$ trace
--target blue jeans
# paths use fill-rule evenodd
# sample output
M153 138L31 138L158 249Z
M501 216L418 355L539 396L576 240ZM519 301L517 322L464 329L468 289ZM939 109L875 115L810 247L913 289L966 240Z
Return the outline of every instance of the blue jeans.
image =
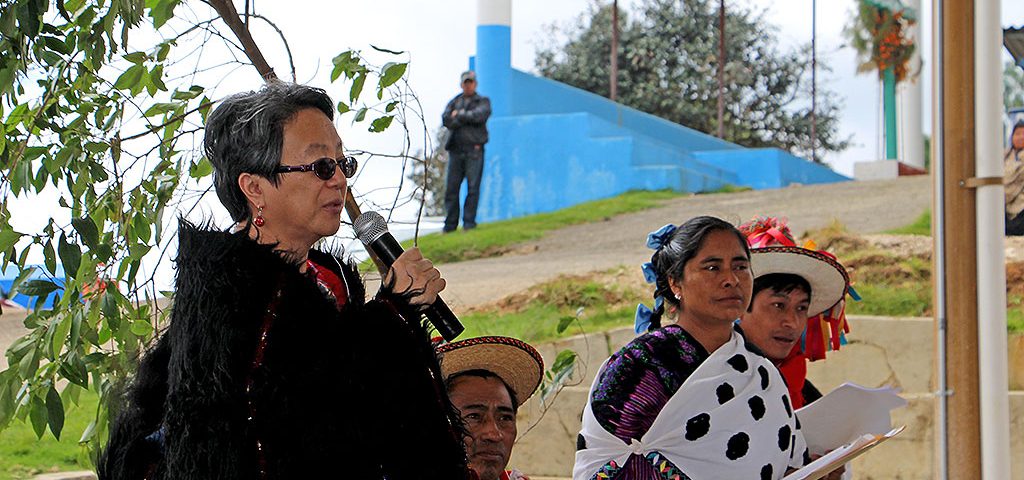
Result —
M460 210L459 200L462 181L465 179L467 184L467 194L462 216L464 229L476 228L476 217L483 166L484 156L484 147L480 145L464 150L449 150L445 199L446 217L444 227L444 231L454 231L458 226Z

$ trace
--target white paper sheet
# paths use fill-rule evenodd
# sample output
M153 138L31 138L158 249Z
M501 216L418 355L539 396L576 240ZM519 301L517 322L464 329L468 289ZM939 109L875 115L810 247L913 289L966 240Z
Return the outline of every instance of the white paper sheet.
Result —
M897 395L897 390L891 387L886 387L873 389L850 383L845 383L820 399L800 409L797 413L811 455L822 455L839 447L850 443L865 435L884 435L892 429L890 410L905 406L908 402Z

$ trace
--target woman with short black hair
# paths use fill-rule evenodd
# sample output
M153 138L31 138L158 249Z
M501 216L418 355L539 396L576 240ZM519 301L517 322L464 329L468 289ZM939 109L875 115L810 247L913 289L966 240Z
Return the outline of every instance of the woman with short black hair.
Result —
M115 403L110 440L98 469L100 479L247 479L349 478L403 480L468 478L459 417L449 403L429 338L420 321L419 309L432 303L445 284L438 271L414 248L401 255L391 267L375 300L367 301L356 267L333 253L312 247L339 230L348 181L355 173L356 161L346 156L333 121L333 103L323 90L275 81L259 91L234 95L223 100L208 118L205 142L206 154L214 168L214 185L235 224L227 232L180 222L175 293L170 324L144 358L122 402Z

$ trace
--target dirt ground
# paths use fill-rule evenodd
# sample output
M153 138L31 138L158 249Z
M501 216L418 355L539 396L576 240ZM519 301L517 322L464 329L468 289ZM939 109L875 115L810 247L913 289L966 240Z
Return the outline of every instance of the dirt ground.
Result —
M932 204L931 183L929 177L906 177L892 180L789 187L780 189L689 196L669 201L662 207L615 217L602 222L571 226L551 232L541 239L503 256L442 265L438 267L449 284L443 295L455 311L491 303L536 284L552 280L560 275L579 275L608 270L623 265L639 265L649 260L651 252L644 245L647 233L667 223L680 223L694 216L708 214L738 223L759 215L774 215L787 217L793 231L798 235L809 229L819 229L837 221L856 234L876 233L910 224Z

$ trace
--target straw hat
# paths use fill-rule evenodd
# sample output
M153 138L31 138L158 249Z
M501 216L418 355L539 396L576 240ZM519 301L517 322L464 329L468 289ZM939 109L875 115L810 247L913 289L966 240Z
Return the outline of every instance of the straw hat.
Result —
M806 280L811 288L811 299L808 308L808 316L813 317L824 312L837 304L848 291L850 279L845 269L832 255L825 252L796 246L794 239L785 220L776 217L764 216L753 219L737 228L746 236L751 252L751 269L755 278L770 274L781 273L798 275Z
M811 288L811 297L808 309L808 316L813 317L836 305L847 292L849 277L844 267L833 258L824 253L795 246L769 246L751 249L751 269L755 278L774 273L782 273L798 275L806 280Z
M444 344L436 348L441 358L442 375L446 379L453 375L472 370L485 370L493 373L503 380L513 392L520 406L530 397L541 383L543 372L543 361L541 356L532 346L518 339L500 336L483 336Z

